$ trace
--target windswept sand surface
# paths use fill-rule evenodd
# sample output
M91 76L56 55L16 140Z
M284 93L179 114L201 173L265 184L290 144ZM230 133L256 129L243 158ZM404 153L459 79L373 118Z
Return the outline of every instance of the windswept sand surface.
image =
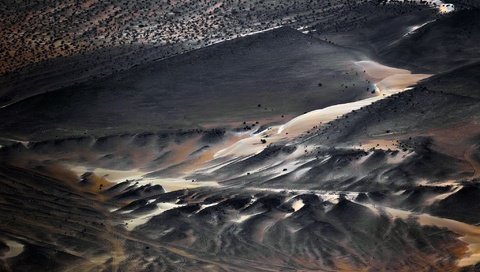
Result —
M345 114L354 111L397 93L401 92L421 80L430 77L425 74L413 74L407 70L390 67L371 61L359 61L352 64L360 74L363 74L366 80L370 80L376 91L375 96L349 103L336 105L312 111L294 118L282 125L266 127L262 131L230 132L225 135L225 140L202 146L199 136L192 137L179 143L169 142L164 151L160 151L159 155L152 151L145 153L141 147L138 151L132 150L128 153L133 154L136 159L133 170L117 170L81 165L69 165L68 167L79 176L86 172L91 172L109 182L118 182L126 179L137 180L143 180L142 183L152 183L162 185L167 191L204 186L215 186L216 182L207 183L198 182L188 177L201 172L210 173L216 169L239 162L263 151L268 145L288 141L330 122ZM281 164L282 169L269 170L282 172L283 167L288 169L283 175L302 165L296 165L296 159L304 153L300 149L284 159L291 162ZM147 170L146 165L157 156L163 156L168 153L170 155L163 158L157 169L166 169L156 174L155 168ZM87 157L94 158L96 153L91 153ZM397 159L391 159L392 162L403 157L399 154ZM377 143L373 142L369 144L375 147ZM387 143L386 147L395 149ZM368 143L362 148L368 148Z
M7 22L3 45L13 48L3 53L15 57L0 66L0 72L17 71L7 76L0 76L0 249L0 271L241 271L433 271L472 272L480 270L480 102L477 87L478 12L468 0L455 1L455 7L439 0L419 1L256 1L193 3L188 1L106 2L93 0L80 4L70 0L62 4L48 3L0 8L0 22ZM31 62L40 63L23 70L15 70ZM58 55L66 58L45 61ZM61 23L49 28L50 21Z
M301 215L311 208L310 199L303 195L314 195L326 202L322 205L325 213L341 221L349 218L350 206L344 201L356 201L369 191L314 189L315 183L302 190L302 183L294 185L299 189L288 188L282 182L303 182L318 174L326 181L344 178L353 184L360 184L363 178L373 178L372 171L378 171L380 180L387 183L391 177L382 177L412 162L417 164L424 155L402 148L397 141L386 139L373 139L361 145L344 146L336 150L329 150L320 142L315 145L301 143L302 136L347 114L407 90L421 80L428 78L429 74L413 74L407 70L388 67L372 61L351 62L358 72L375 87L375 96L353 102L336 105L312 111L294 118L282 125L268 126L248 131L195 131L173 135L140 134L98 139L74 139L52 143L18 143L23 152L12 154L16 162L25 166L36 160L50 165L57 157L58 163L85 181L79 190L94 195L99 194L98 200L108 203L118 225L128 233L159 237L164 241L175 241L176 245L189 248L203 240L196 231L197 226L182 221L194 217L207 224L219 224L210 227L219 229L219 233L247 238L261 248L268 243L276 229L286 227L285 238L310 231L302 222ZM415 227L425 231L424 227L446 228L448 232L459 235L465 244L453 245L461 253L457 265L461 267L472 265L478 261L478 227L425 213L412 213L396 208L384 208L394 217L405 221L414 216L420 225ZM460 192L458 182L443 183L430 186L436 189L439 185L452 188L429 194L424 199L422 205L431 206ZM126 257L121 241L112 242L112 252L117 266L121 266ZM402 199L394 205L402 207L406 190L400 190L387 197ZM284 193L289 196L277 204L276 200L261 200L263 194L271 195L275 199ZM237 210L238 201L246 203L244 191L248 191L248 204L244 210ZM195 259L200 258L185 251L180 255ZM240 199L231 203L224 199L238 195ZM50 167L52 173L62 178L60 170ZM204 189L215 195L208 197L201 195ZM383 215L374 210L372 221ZM126 164L114 170L107 165L119 166L118 162ZM270 187L262 180L274 182L275 186ZM107 257L103 256L94 263L102 263ZM149 241L148 247L159 244ZM81 149L81 154L74 153ZM448 242L455 244L458 240ZM131 235L120 232L124 236Z
M345 114L359 109L394 94L401 92L414 85L420 81L432 76L428 74L413 74L407 70L390 67L371 61L361 61L353 63L360 72L365 71L365 77L372 82L376 90L376 96L353 102L331 106L326 108L312 111L294 118L283 125L271 127L259 133L254 134L250 137L239 141L231 146L216 153L214 157L229 156L244 156L259 153L264 147L261 142L262 139L269 143L273 143L287 139L292 139L300 135L331 121L332 121Z

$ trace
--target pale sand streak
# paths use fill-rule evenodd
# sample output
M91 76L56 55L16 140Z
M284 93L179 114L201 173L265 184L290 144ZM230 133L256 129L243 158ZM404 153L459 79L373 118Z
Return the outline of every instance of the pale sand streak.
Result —
M6 240L5 243L9 248L9 252L8 250L5 254L6 255L0 256L0 259L6 260L7 259L15 257L19 255L23 252L24 248L24 245L12 240Z
M230 146L216 153L214 158L229 156L233 157L246 156L259 153L267 146L261 143L261 139L265 139L269 143L274 143L286 139L291 139L320 125L334 120L339 117L350 112L371 104L392 95L406 90L418 82L431 76L428 74L413 74L407 70L389 67L369 60L352 63L361 72L365 71L366 78L372 81L376 88L377 92L376 96L353 102L340 104L309 112L299 116L280 126L275 126L241 140Z

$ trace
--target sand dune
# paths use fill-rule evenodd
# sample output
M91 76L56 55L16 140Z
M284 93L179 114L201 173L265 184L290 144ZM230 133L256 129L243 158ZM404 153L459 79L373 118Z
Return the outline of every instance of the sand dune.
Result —
M259 133L255 133L248 138L239 141L231 146L224 149L216 153L214 157L231 156L245 156L255 154L263 150L266 145L262 145L262 139L269 144L288 139L292 139L298 136L333 120L345 114L361 108L394 94L401 92L414 85L420 81L431 76L427 74L413 74L407 70L390 67L371 61L361 61L353 63L359 71L365 71L366 78L371 80L376 90L376 96L353 102L331 106L321 109L309 112L294 118L283 125L271 127Z

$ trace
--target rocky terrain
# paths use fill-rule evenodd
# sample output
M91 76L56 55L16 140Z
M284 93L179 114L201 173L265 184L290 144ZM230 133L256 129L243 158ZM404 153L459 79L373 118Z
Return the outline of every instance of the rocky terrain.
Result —
M0 271L480 271L480 174L480 114L478 70L479 7L475 1L428 2L412 1L333 1L145 1L141 2L115 1L7 1L0 6L2 56L0 104Z

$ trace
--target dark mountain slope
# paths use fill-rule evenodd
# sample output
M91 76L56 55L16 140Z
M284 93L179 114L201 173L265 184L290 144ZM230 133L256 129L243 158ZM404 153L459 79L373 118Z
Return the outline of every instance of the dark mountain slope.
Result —
M288 28L282 28L209 47L170 59L136 67L109 77L35 96L4 108L0 110L0 130L11 132L12 136L27 135L31 138L48 138L55 130L55 135L79 135L87 131L92 134L109 134L126 131L157 131L162 129L193 128L200 124L238 122L288 114L296 115L306 111L355 100L366 96L369 84L351 69L351 61L362 59L360 55L350 50L321 41Z
M469 10L462 10L444 16L431 23L426 25L398 42L391 45L383 49L380 54L380 58L395 66L411 67L421 71L426 71L437 73L448 71L466 65L471 64L480 60L479 52L480 48L480 14L480 9L471 9Z
M428 80L423 81L421 85L433 90L443 91L444 92L466 96L478 99L480 98L480 80L478 77L478 71L480 71L480 61L472 64L464 66L446 73L439 74L427 79Z

